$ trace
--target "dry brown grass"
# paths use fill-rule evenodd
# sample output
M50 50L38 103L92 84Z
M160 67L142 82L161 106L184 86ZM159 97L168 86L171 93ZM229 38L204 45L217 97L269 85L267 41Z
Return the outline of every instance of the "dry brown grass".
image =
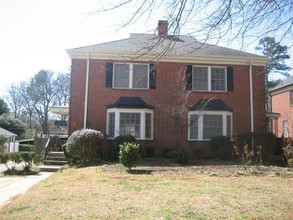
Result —
M57 173L29 190L24 196L18 198L12 203L1 209L0 219L137 219L293 219L293 182L292 173L284 168L249 167L245 170L241 167L232 165L220 166L171 166L167 164L153 164L143 163L131 173L127 173L121 165L115 164L75 169L71 168L65 170L61 173Z

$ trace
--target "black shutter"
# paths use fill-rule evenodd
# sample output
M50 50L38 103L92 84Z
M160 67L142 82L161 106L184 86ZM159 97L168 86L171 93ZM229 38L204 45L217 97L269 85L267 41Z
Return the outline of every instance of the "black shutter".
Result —
M186 90L192 90L192 65L187 65L186 68Z
M149 89L156 89L156 68L155 64L150 64L149 67Z
M234 87L233 76L233 67L227 67L227 91L233 91Z
M106 83L106 87L111 88L112 88L113 74L113 63L109 62L107 63L106 64L106 80L105 85Z

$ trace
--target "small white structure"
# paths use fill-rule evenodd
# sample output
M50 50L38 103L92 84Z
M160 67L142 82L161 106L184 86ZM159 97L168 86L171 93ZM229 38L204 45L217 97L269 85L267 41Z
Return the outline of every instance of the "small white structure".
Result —
M0 136L4 136L6 139L6 141L3 146L3 152L18 152L19 150L19 142L15 140L15 139L17 135L7 130L0 127Z

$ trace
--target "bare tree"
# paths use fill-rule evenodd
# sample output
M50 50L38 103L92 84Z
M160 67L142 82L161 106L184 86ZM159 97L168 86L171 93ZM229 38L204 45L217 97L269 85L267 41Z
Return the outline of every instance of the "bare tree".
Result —
M23 110L23 100L21 96L21 92L20 85L13 84L8 88L8 92L9 96L7 98L7 102L9 103L11 110L12 115L13 113L14 118L20 118L21 114Z
M56 93L55 96L55 100L57 105L62 106L66 106L69 104L70 90L70 78L69 74L67 74L59 73L54 81L54 85Z
M50 109L49 108L51 104L55 97L56 91L54 87L53 80L53 73L49 71L42 70L32 78L28 87L27 88L27 93L29 97L33 102L33 106L36 113L37 119L41 126L44 133L47 134L48 132L48 123L49 113Z
M293 0L164 0L160 1L150 0L117 0L112 2L105 1L101 2L99 8L92 13L92 15L103 12L109 12L122 10L127 11L128 16L122 27L132 24L143 19L146 21L157 14L161 14L170 24L169 28L173 35L179 35L182 28L186 27L186 33L195 35L197 39L201 41L212 40L216 42L223 38L236 39L241 39L242 44L249 39L256 40L268 35L278 34L281 41L287 37L291 37L292 33L293 17Z

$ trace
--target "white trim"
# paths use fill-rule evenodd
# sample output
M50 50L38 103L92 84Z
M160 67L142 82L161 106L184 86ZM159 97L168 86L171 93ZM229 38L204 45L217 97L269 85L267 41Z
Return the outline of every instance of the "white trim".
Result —
M208 141L211 139L203 139L203 115L219 115L223 116L223 122L222 135L225 136L227 135L227 116L231 116L231 134L233 134L233 113L229 111L189 111L188 114L188 141ZM192 115L198 115L198 139L191 139L190 136L190 116Z
M251 57L233 56L205 56L207 55L199 56L192 56L166 55L162 57L161 56L159 62L189 63L214 64L233 65L250 65ZM148 54L142 55L136 54L118 53L112 52L114 53L91 54L91 59L104 60L123 60L128 62L135 61L158 61L158 54ZM86 59L86 52L79 52L73 51L69 49L67 52L71 59ZM264 58L258 58L254 57L253 60L254 66L265 66L270 59Z
M107 109L107 121L106 134L109 135L108 133L109 123L109 113L115 113L115 133L114 137L109 137L109 139L113 139L121 134L119 132L120 124L120 113L140 113L140 138L137 138L137 140L153 140L154 124L154 111L151 109L142 109L122 108L109 108L111 109ZM146 113L150 113L151 115L151 138L145 138L145 117Z

